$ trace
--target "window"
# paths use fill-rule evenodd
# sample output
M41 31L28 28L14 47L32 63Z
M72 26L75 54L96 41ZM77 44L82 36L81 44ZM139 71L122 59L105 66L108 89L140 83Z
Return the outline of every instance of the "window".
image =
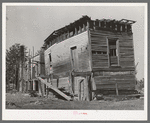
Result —
M117 52L116 45L116 40L112 41L114 40L110 41L109 42L109 46L110 52L110 56L116 56L116 50Z
M49 55L50 64L52 60L51 57L51 52Z
M119 40L116 38L111 38L113 39L108 39L108 52L109 56L108 54L109 60L109 65L112 66L119 66L119 54L118 56L119 52Z
M52 67L52 62L51 53L49 53L49 55L50 67Z

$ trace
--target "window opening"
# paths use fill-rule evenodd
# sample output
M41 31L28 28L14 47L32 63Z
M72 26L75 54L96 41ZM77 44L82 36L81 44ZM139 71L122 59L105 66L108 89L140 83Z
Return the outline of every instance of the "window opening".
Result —
M117 51L116 46L116 40L113 40L109 42L110 52L110 56L116 56L116 49Z
M51 56L51 52L49 55L49 61L51 62L52 61Z
M119 60L118 53L119 49L117 48L119 48L118 44L119 46L118 39L108 39L108 43L109 47L108 45L109 57L109 62L110 66L118 66L119 64Z

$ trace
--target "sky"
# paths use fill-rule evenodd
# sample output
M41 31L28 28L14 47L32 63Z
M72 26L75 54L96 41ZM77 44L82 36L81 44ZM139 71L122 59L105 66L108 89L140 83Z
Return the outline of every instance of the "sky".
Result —
M7 6L6 9L6 15L7 19L6 24L6 49L9 49L13 44L18 43L24 45L29 49L33 52L33 46L34 48L34 54L43 45L44 41L53 31L63 27L71 23L85 15L89 16L92 20L99 19L117 19L115 20L127 19L136 21L136 23L132 25L133 37L134 44L135 62L135 66L138 62L137 71L137 79L139 80L143 78L144 78L144 29L146 28L144 24L145 17L144 8L143 6Z

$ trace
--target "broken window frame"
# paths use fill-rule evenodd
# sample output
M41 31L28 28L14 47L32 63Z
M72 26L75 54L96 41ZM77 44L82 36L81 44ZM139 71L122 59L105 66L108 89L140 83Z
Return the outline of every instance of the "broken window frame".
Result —
M107 43L107 49L108 61L108 65L109 67L112 66L111 64L110 57L110 44L109 46L110 42L109 44L110 40L115 40L116 44L116 50L115 48L112 52L116 51L113 55L113 56L117 56L117 65L113 65L114 66L120 66L120 62L119 53L119 39L117 38L110 38L106 37Z

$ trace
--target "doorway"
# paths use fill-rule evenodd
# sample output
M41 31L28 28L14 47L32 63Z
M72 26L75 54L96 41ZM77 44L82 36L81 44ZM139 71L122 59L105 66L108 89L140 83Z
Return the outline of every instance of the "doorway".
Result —
M80 79L79 86L79 100L83 100L84 96L84 79L82 79L81 81Z
M75 46L70 48L71 50L71 58L72 70L77 70L78 68L78 60L77 47Z

